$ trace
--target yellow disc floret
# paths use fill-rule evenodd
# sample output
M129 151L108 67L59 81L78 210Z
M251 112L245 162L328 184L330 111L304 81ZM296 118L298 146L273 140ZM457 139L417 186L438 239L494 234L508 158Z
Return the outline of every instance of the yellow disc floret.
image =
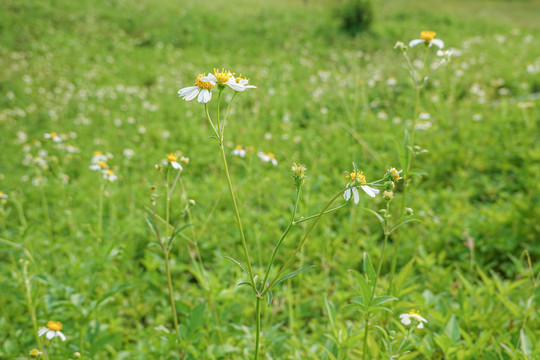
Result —
M216 77L218 84L223 84L228 82L229 80L234 74L229 71L222 68L221 70L214 68L214 76Z
M235 78L236 82L239 83L243 80L245 80L249 81L251 79L244 77L243 76L241 73L239 76Z
M366 179L362 172L354 172L346 174L346 177L352 182L357 181L363 184L366 184Z
M422 31L420 37L420 38L428 43L432 41L435 37L436 36L436 32L432 31Z
M107 167L107 163L105 161L101 161L97 163L99 164L98 165L103 169Z
M209 90L216 86L212 84L209 81L205 82L201 80L201 77L205 76L205 74L199 74L194 85L202 89L207 89Z
M168 154L167 155L167 160L170 162L174 162L178 160L178 156L176 154L172 153Z
M411 309L409 313L409 315L413 315L420 316L420 312L418 311L413 310L415 309Z
M51 132L50 134L51 138L54 138L58 136L59 135L55 132Z
M275 159L275 154L271 153L269 153L267 154L269 158L274 159Z
M53 331L60 331L62 328L62 323L57 321L49 321L47 324L47 328L48 328Z

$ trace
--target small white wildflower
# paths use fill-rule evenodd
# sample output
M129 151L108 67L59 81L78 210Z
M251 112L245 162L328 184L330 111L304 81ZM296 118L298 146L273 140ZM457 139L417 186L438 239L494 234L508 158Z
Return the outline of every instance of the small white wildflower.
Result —
M61 330L63 326L61 322L55 321L49 321L46 326L47 327L41 327L38 331L38 336L40 337L44 335L48 338L47 339L51 340L56 337L60 337L61 340L65 342L66 338L62 332L59 330Z

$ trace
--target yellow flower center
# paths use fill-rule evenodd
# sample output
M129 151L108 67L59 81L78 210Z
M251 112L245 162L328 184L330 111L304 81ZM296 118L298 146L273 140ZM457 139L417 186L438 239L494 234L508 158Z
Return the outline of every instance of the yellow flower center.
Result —
M105 161L100 161L98 164L103 170L106 166L107 168L107 163Z
M362 172L353 172L351 173L346 175L347 178L354 182L356 180L361 183L364 184L366 183L366 179Z
M243 150L244 148L244 146L240 145L238 145L234 148L237 150Z
M100 151L96 151L92 154L95 156L101 156L104 154Z
M266 154L268 155L268 157L272 158L270 159L275 159L275 154L271 153Z
M420 312L418 311L413 310L415 309L411 309L409 313L409 315L413 315L420 316Z
M167 155L167 159L169 162L173 162L177 161L178 157L176 154L172 153L168 154Z
M239 76L235 78L236 82L238 83L243 80L244 80L244 79L249 81L251 79L243 77L241 73Z
M186 163L184 164L189 164L189 158L185 157L181 157L181 162Z
M39 350L35 349L32 349L29 353L31 357L36 357L40 355L41 354Z
M426 41L428 43L432 41L435 37L436 36L436 32L432 31L422 31L420 36L422 40Z
M51 138L54 138L58 136L58 134L54 132L51 132L50 134Z
M391 173L395 180L398 181L400 179L400 175L398 171L394 168L392 168L391 171Z
M217 81L219 84L223 84L227 82L234 74L229 71L222 68L221 71L218 69L214 68L214 76L216 77Z
M196 86L202 89L211 89L216 86L214 85L213 85L209 82L203 82L201 79L202 76L205 76L205 74L200 74L197 78L195 83L194 86Z
M47 328L48 328L53 331L60 331L62 328L62 323L57 321L49 321L47 324Z

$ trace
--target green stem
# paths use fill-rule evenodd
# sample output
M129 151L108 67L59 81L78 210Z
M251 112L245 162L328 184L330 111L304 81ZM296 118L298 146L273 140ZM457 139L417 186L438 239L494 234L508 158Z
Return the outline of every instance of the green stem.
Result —
M97 232L98 240L101 240L103 235L103 209L105 185L105 181L102 177L101 181L99 197L98 202L98 228Z
M295 220L300 195L300 191L302 186L301 184L297 189L296 199L292 215L291 220L277 244L274 250L267 268L262 284L263 288L266 286L266 282L268 278L270 272L276 255L283 241L290 230L295 223L294 218Z
M275 277L269 285L259 296L263 298L267 291L273 287L273 286L280 277L283 272L294 260L296 255L306 241L311 232L315 226L322 216L330 206L338 197L342 195L346 188L344 188L335 195L331 199L323 208L302 238L298 246L297 247L285 263L280 269Z
M262 300L262 297L257 297L256 300L256 340L255 349L254 360L258 359L259 348L260 336L261 322L260 315L261 309L260 304Z
M313 215L307 217L303 217L298 220L293 222L293 225L296 225L303 222L310 220L320 215L318 214ZM349 203L345 202L343 204L332 209L326 211L322 214L325 215L331 213L338 210L342 208L348 204Z
M386 201L386 210L384 220L384 225L383 229L384 233L384 240L383 247L377 270L376 276L374 281L373 288L369 302L368 307L372 305L381 271L387 246L388 239L390 234L389 225L389 221L390 201ZM369 330L369 322L371 314L368 310L365 319L364 339L363 354L363 359L366 359L367 351L367 341Z
M38 330L39 330L38 326L36 313L35 308L33 304L31 292L31 286L30 279L28 275L28 261L25 261L23 265L23 276L25 288L25 293L27 302L27 306L30 313L34 330L34 335L40 351L42 352L44 359L48 360L48 357L42 342L38 334Z
M235 212L235 216L237 224L241 238L243 249L246 260L251 283L255 292L257 292L256 287L253 277L253 272L250 259L246 241L241 220L238 207L237 202L232 183L229 171L224 148L223 142L220 142L220 147L222 158L223 163L228 185L229 190L233 204Z
M173 320L177 337L177 341L180 343L181 342L181 338L177 316L176 308L174 300L173 292L173 288L171 275L169 261L169 251L168 248L165 252L165 260L167 280L169 294L169 298L173 315Z

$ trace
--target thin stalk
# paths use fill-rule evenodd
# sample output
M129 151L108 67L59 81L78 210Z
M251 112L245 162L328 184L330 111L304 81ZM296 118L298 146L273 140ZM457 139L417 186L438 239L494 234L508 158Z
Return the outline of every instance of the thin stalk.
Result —
M174 301L172 281L169 262L169 249L165 247L160 235L159 229L157 225L157 221L155 203L154 201L153 207L154 227L155 233L162 250L164 254L165 260L167 281L169 294L169 299L173 316L173 321L177 338L178 343L181 343L181 338L177 316L176 306ZM168 221L166 225L168 228Z
M414 326L410 326L408 331L406 335L400 345L397 351L396 360L399 359L399 358L401 354L401 350L403 347L406 341L410 336L414 328Z
M335 195L331 199L323 208L302 238L299 244L285 263L280 269L277 274L268 287L266 287L260 295L261 299L265 295L268 290L271 289L276 282L280 277L283 272L294 260L297 253L298 253L317 223L325 212L336 199L342 195L346 188L344 188Z
M264 288L265 285L274 262L275 257L283 241L290 230L295 223L294 220L296 216L298 205L300 195L300 191L302 186L301 184L297 189L296 199L291 219L288 225L283 234L279 240L274 250L269 263L262 283Z
M34 330L34 335L39 348L43 355L44 359L48 360L48 357L42 342L38 334L38 327L37 318L35 310L33 303L31 292L31 286L30 279L28 275L28 261L25 261L23 267L23 276L25 288L25 293L27 302L27 306L30 313Z
M243 249L246 260L251 283L255 292L257 292L255 283L253 277L253 273L246 241L241 220L237 203L229 171L224 148L223 142L221 142L220 145L221 154L229 190L233 204L235 212L235 216L237 224L241 238Z
M371 306L374 298L376 289L384 260L385 253L387 246L388 239L390 234L389 227L389 221L390 201L386 201L386 210L384 220L384 229L383 227L384 235L384 240L383 247L377 270L376 276L374 281L373 288L369 302L367 306ZM370 312L367 312L365 319L364 339L363 350L363 359L366 359L367 351L367 341L369 330L369 322L371 314Z
M254 360L258 359L259 348L260 336L261 322L260 315L261 309L260 304L262 300L262 298L260 297L256 297L256 340L255 349Z
M98 206L98 231L97 229L98 240L101 240L103 235L103 209L105 185L105 181L102 177L101 181L99 193Z
M303 222L310 220L320 215L318 214L316 214L311 216L305 217L303 217L298 220L293 222L293 225L296 225ZM349 203L345 202L341 205L326 211L322 214L325 215L331 213L338 210L342 208L348 204Z

